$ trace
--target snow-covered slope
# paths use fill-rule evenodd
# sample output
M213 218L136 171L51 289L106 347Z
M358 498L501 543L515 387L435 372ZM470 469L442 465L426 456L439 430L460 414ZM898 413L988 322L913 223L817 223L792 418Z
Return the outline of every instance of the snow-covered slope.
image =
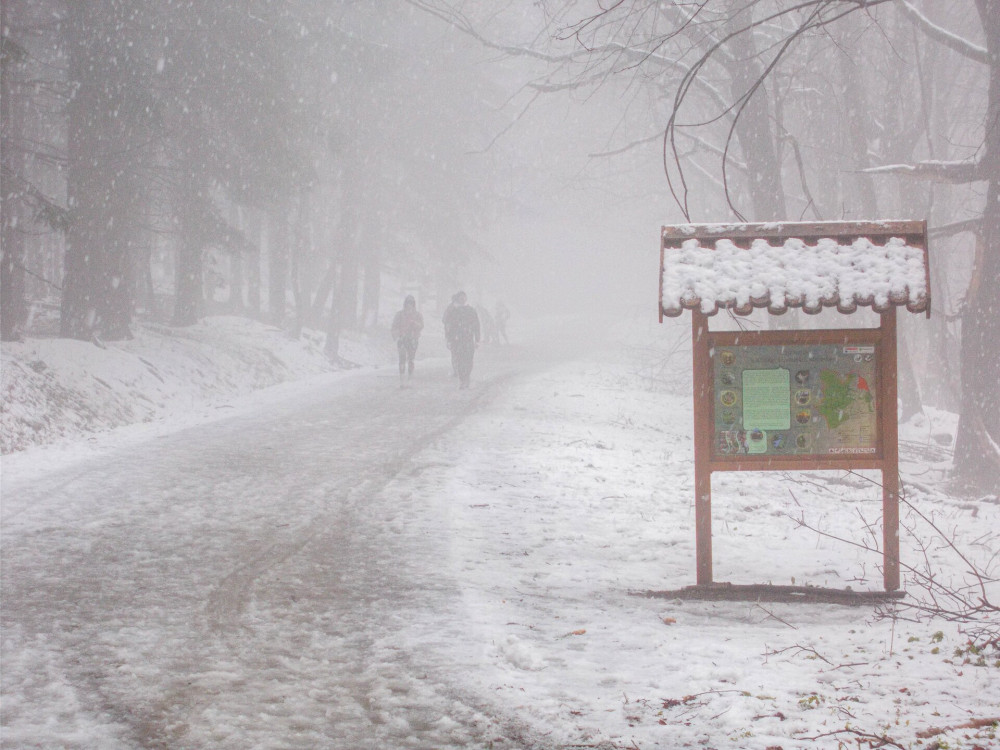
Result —
M77 439L125 425L154 421L199 409L212 408L267 387L332 371L333 367L323 352L323 334L306 331L300 339L292 339L282 330L247 318L225 316L209 318L192 327L137 326L134 339L98 345L93 343L60 338L30 338L25 341L2 344L2 412L0 416L0 452L6 454L66 439ZM368 366L390 361L391 341L346 335L342 338L340 354L346 360Z

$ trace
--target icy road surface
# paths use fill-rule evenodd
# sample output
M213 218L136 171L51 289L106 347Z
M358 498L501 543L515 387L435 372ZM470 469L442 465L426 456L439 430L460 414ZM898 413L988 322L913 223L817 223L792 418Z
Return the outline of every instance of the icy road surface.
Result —
M420 366L411 388L399 390L393 368L351 376L253 413L167 435L37 478L5 482L3 489L4 746L132 748L442 748L494 742L497 747L523 746L520 729L495 719L479 697L464 695L417 652L399 648L397 634L406 629L408 642L425 637L428 650L445 650L462 635L461 600L431 521L412 527L413 510L379 493L396 475L421 471L410 459L496 393L524 362L507 349L480 352L473 390L460 392L443 363Z

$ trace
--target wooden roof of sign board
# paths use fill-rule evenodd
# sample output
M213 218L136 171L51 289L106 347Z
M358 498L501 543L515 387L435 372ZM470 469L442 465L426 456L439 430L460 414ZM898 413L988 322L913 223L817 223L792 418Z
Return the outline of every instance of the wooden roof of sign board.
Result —
M725 308L745 316L757 308L767 308L771 314L781 314L790 308L799 308L812 315L827 307L836 307L841 313L850 313L863 306L882 312L894 306L905 306L909 311L930 313L930 289L926 221L880 221L872 222L850 222L723 224L688 224L662 227L661 237L660 306L661 316L676 317L689 308L711 316Z

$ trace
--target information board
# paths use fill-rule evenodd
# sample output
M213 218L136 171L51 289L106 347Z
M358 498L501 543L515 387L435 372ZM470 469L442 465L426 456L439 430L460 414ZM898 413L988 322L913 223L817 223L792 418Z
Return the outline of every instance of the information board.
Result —
M878 452L877 377L878 346L872 344L810 344L802 345L719 345L712 352L714 431L712 453L717 457L745 455L778 456L797 456L874 455Z

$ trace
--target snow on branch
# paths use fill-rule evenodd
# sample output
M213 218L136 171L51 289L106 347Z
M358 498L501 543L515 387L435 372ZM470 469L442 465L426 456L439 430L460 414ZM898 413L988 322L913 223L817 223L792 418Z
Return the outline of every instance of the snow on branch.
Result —
M979 233L982 222L981 218L974 219L968 219L937 226L928 231L929 238L938 238L947 237L964 232L970 232Z
M968 58L987 65L989 61L987 49L971 42L935 24L914 7L907 0L903 0L898 4L905 16L922 30L929 37Z
M859 170L864 174L889 174L902 175L922 180L955 184L962 184L982 180L987 180L991 177L980 161L924 161L913 164L903 164L887 165Z

